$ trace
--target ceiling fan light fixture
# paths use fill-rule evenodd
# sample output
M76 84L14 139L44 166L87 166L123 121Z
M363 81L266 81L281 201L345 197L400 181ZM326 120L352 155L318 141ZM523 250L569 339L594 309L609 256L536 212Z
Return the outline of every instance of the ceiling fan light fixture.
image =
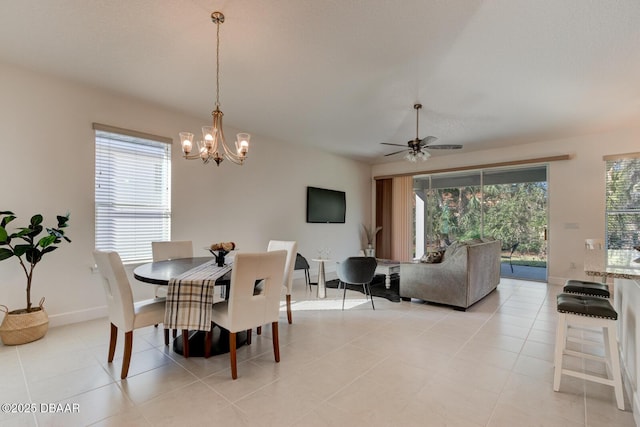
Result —
M428 136L422 139L419 138L419 111L423 106L417 102L413 107L416 112L416 138L407 142L408 152L405 153L404 159L410 162L417 162L417 160L426 161L431 157L431 153L427 150L432 149L460 149L464 146L456 144L448 144L432 145L438 138L434 136ZM395 155L406 150L400 150L391 153L385 154L385 157ZM382 142L383 145L400 146L404 146L399 144Z
M423 161L427 161L431 156L431 154L425 151L421 150L418 150L414 151L410 151L405 155L405 159L410 162L414 163L418 161L418 160Z
M411 151L409 151L405 156L405 160L409 161L410 162L414 163L417 161L415 153Z

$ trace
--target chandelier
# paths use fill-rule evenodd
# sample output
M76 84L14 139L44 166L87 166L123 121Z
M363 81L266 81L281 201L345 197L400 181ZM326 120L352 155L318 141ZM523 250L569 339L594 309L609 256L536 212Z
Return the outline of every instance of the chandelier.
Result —
M219 78L219 71L220 25L224 22L225 16L220 12L216 11L211 14L212 22L216 24L216 95L215 108L212 112L213 121L212 126L203 126L202 131L203 139L198 142L198 152L192 154L194 134L189 132L179 132L184 159L200 159L205 163L209 163L212 159L218 166L225 158L238 165L242 165L247 156L249 147L250 135L247 133L238 133L235 143L235 150L229 149L225 141L222 125L222 120L223 114L220 108L219 93L220 89Z

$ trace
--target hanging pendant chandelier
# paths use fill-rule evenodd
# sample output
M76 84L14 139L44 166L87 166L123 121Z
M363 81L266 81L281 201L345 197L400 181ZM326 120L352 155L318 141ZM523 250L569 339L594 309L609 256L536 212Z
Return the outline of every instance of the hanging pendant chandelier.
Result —
M246 133L238 133L235 143L235 150L229 149L225 140L222 125L222 120L223 114L220 108L219 94L220 90L219 77L220 66L219 61L220 35L220 25L224 22L225 16L220 12L216 11L211 14L212 22L216 24L216 95L215 108L212 113L213 121L212 126L203 126L202 131L203 139L198 142L198 152L192 155L194 134L189 132L180 132L179 134L184 158L189 160L196 159L200 159L205 163L209 163L212 159L218 166L225 158L238 165L242 165L247 156L250 138L250 134Z

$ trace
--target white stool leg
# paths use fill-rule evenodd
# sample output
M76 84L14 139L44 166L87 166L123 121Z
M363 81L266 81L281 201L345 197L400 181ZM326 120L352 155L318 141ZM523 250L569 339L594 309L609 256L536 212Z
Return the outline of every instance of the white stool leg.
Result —
M554 385L553 387L554 391L559 391L561 381L562 371L563 355L566 342L567 321L565 313L559 313L556 335L554 365Z
M611 365L611 374L616 398L617 406L620 410L624 410L624 402L619 355L615 331L615 321L610 321L608 326L605 328L607 329L605 342L609 345L607 347L608 359Z

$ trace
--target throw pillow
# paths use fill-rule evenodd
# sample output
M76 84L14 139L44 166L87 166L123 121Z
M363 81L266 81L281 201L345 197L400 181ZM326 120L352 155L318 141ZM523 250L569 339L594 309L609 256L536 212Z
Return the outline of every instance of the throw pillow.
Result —
M439 251L435 251L437 252L431 252L424 254L420 261L424 263L440 263L442 260L443 252Z

